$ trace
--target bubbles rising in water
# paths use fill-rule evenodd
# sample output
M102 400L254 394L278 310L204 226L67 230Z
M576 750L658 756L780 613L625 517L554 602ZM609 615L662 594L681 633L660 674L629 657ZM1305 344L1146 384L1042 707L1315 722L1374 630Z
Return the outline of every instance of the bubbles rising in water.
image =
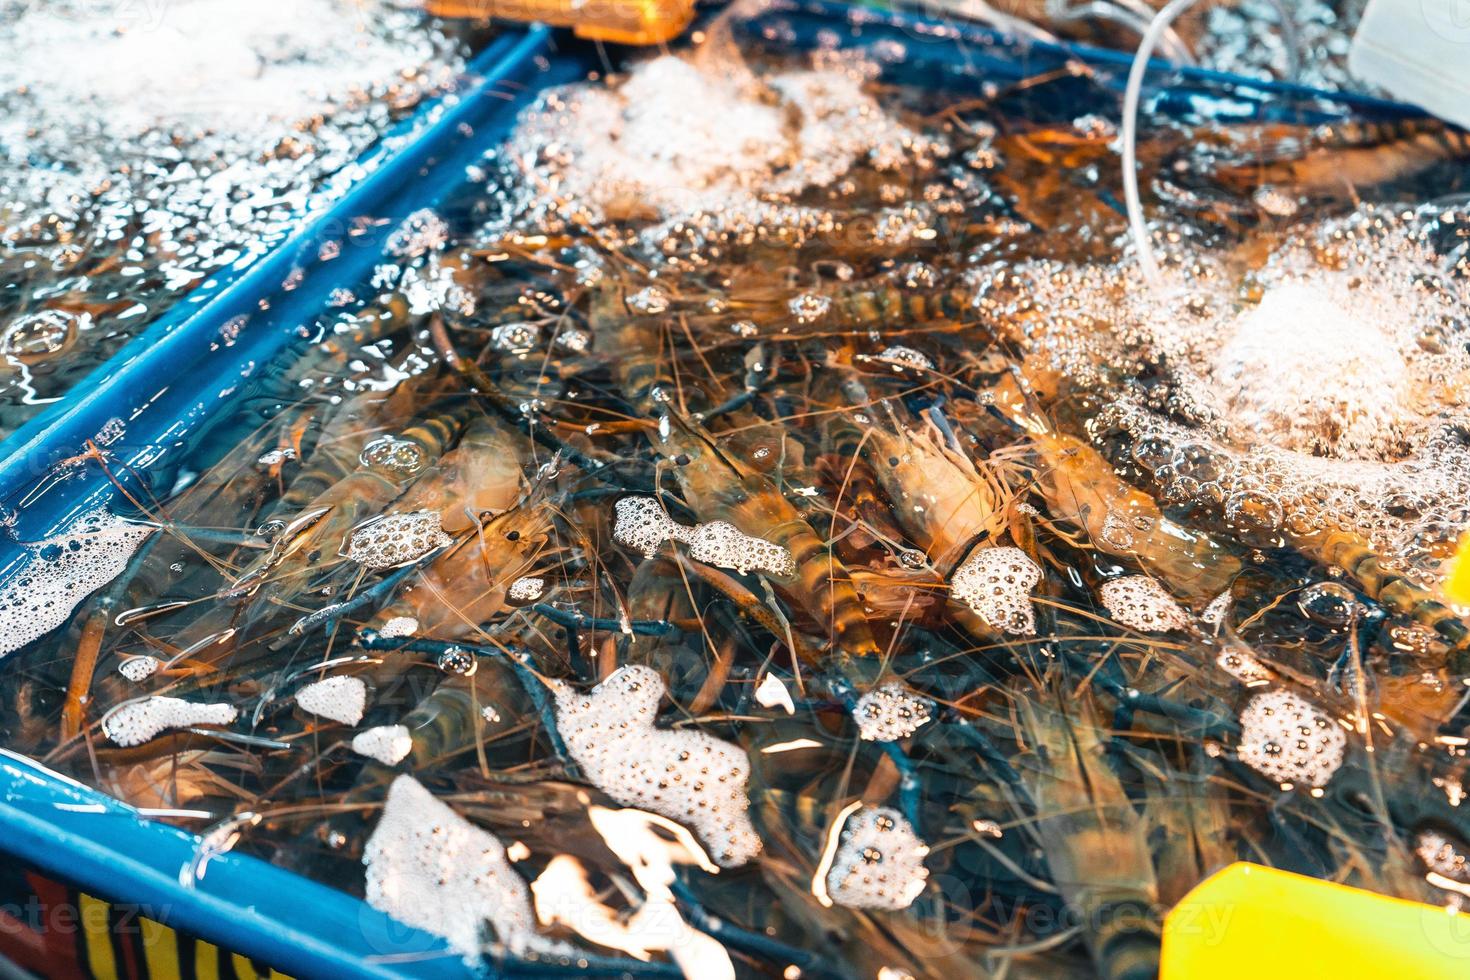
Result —
M977 295L982 309L1022 321L1032 360L1098 397L1092 432L1108 436L1115 462L1131 462L1153 479L1166 503L1202 505L1242 539L1263 547L1334 531L1351 532L1418 583L1433 581L1444 547L1466 522L1464 500L1470 497L1470 448L1459 434L1470 427L1469 288L1432 244L1443 211L1428 207L1407 215L1366 208L1344 218L1299 227L1264 259L1253 263L1203 246L1192 233L1182 231L1159 292L1135 289L1130 265L1077 267L1044 261L981 279Z
M423 450L414 442L392 436L381 436L368 443L361 452L359 459L362 465L377 467L405 474L417 473L424 465L425 461Z
M79 330L85 330L90 324L90 317L84 314L80 316L63 310L47 309L19 317L8 326L0 337L0 354L27 363L39 362L64 351L72 344Z

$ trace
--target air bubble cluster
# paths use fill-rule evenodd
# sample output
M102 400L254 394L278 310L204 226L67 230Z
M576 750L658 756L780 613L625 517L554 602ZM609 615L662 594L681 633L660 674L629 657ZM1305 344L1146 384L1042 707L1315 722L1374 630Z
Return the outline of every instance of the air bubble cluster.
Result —
M904 817L894 809L865 807L850 815L841 831L840 842L826 879L827 892L836 904L851 908L890 911L900 911L908 907L924 889L929 874L923 862L929 850Z
M652 558L665 541L672 540L688 541L693 529L680 524L669 517L655 498L646 496L630 496L619 499L614 506L615 517L614 538L619 542L642 553L647 557Z
M533 952L571 952L569 947L537 935L528 885L513 871L502 842L491 833L468 822L409 775L400 775L392 782L382 814L364 849L367 903L399 921L442 938L468 961L478 961L486 943L485 926L490 925L495 939L517 956Z
M412 475L422 469L425 463L425 455L423 449L413 441L386 434L371 441L362 449L359 460L362 465L377 467L399 473Z
M614 539L651 557L665 541L676 540L688 544L690 557L710 565L734 569L743 574L753 570L783 578L795 573L795 565L788 548L747 534L727 522L721 521L708 522L691 528L675 521L666 514L654 498L631 496L620 499L615 505Z
M439 515L432 511L420 511L412 513L388 515L369 522L353 530L349 536L345 552L345 557L371 568L390 568L412 562L437 549L452 544L452 539L442 528Z
M448 240L449 231L446 223L434 210L426 208L410 213L390 235L384 247L388 254L406 258L418 257L442 249Z
M1224 623L1233 603L1233 598L1231 592L1226 590L1215 597L1209 602L1201 613L1200 618L1203 623L1218 630Z
M81 514L62 533L38 543L24 546L28 553L23 565L0 586L0 654L12 652L61 625L83 599L118 575L153 528L124 521L102 507Z
M295 697L297 705L303 710L313 715L346 725L355 725L361 720L366 708L367 691L365 682L358 677L336 676L307 684L298 691Z
M901 368L911 368L925 370L933 370L935 365L931 358L925 354L913 348L902 346L890 346L874 357L874 360L888 363Z
M967 605L989 625L1013 635L1034 635L1036 631L1035 614L1030 599L1030 593L1041 580L1041 569L1024 551L1015 547L982 547L974 550L954 572L951 581L951 596Z
M1470 884L1470 864L1467 860L1466 849L1463 844L1452 840L1446 834L1433 830L1425 830L1416 835L1414 851L1426 869L1460 884Z
M1143 632L1164 632L1190 629L1192 625L1190 614L1155 580L1145 575L1131 575L1105 582L1098 590L1099 600L1112 618L1123 626Z
M1315 788L1325 786L1343 763L1347 739L1344 729L1304 699L1291 692L1279 690L1259 694L1252 698L1240 715L1242 734L1237 753L1240 760L1281 785L1304 785Z
M1437 579L1441 557L1470 519L1470 387L1470 284L1463 275L1462 213L1436 205L1407 213L1364 207L1348 216L1297 226L1264 260L1212 250L1186 228L1164 247L1165 284L1157 290L1134 289L1132 264L1078 267L1048 261L979 277L977 299L990 314L1020 321L1033 362L1096 394L1101 408L1087 427L1115 464L1152 482L1165 502L1199 505L1237 533L1266 545L1342 531L1364 540L1396 570L1427 587ZM995 288L1002 274L1020 288Z
M196 703L170 697L155 696L124 703L106 715L102 722L103 732L116 744L125 748L144 744L166 731L200 725L227 725L235 721L238 713L235 707L226 703Z
M884 170L945 152L944 146L902 125L867 93L860 73L832 68L754 73L738 62L722 61L716 69L691 59L665 55L637 64L620 85L575 86L550 92L523 118L507 155L526 172L512 179L518 185L550 189L553 202L526 200L527 209L552 208L554 213L530 219L536 226L552 225L560 213L597 221L631 214L654 220L638 239L646 253L657 261L681 239L738 241L763 232L799 240L833 229L829 212L790 200L808 188L832 185L862 161ZM882 236L888 225L879 214L870 233Z
M858 699L853 711L862 740L889 742L908 737L929 721L932 715L932 703L911 693L901 683L891 682L867 692Z
M589 693L581 694L563 682L554 682L558 731L575 761L594 785L622 805L643 808L690 827L722 867L734 867L748 862L761 850L761 843L749 818L746 785L751 769L747 754L737 746L698 731L655 729L654 723L665 686L659 674L648 666L622 666Z
M519 322L500 325L492 328L490 334L491 346L498 350L510 353L523 354L536 349L540 342L540 328L538 324L530 322Z
M381 636L389 638L411 637L418 632L420 624L416 618L409 616L395 616L385 622L378 631Z
M523 603L533 602L541 598L546 590L546 581L543 577L526 576L517 579L511 583L507 590L507 596L512 602Z
M409 730L404 725L386 725L366 729L352 738L351 747L354 752L390 766L397 764L411 752L413 744Z
M1227 673L1245 685L1252 687L1269 682L1274 676L1273 672L1250 653L1238 646L1228 645L1216 657L1216 664Z
M160 665L160 660L147 654L123 659L118 665L118 672L127 679L135 683L140 683L153 675Z
M457 43L417 12L379 0L360 5L328 0L171 0L165 5L57 0L43 4L6 3L0 16L0 197L6 208L0 235L8 249L23 248L29 295L61 298L76 309L96 309L97 326L84 341L69 339L70 327L54 323L10 337L6 347L52 358L58 369L35 381L41 400L65 393L86 367L107 357L147 322L213 273L257 252L355 184L388 153L354 162L426 95L452 82L458 73ZM9 379L5 396L17 399L24 393Z
M777 577L786 577L795 573L795 565L790 553L785 547L741 532L731 524L723 521L712 521L697 526L689 541L689 555L696 560L719 567L733 568L743 575L752 570L764 572Z

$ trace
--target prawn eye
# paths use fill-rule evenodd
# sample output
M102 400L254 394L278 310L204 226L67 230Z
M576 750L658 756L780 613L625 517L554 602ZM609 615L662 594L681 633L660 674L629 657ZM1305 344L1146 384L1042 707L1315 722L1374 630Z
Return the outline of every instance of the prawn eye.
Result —
M692 461L688 454L680 453L674 459L675 464L681 466L686 466Z
M506 533L507 540L514 541L518 540L520 536L520 531L512 530Z

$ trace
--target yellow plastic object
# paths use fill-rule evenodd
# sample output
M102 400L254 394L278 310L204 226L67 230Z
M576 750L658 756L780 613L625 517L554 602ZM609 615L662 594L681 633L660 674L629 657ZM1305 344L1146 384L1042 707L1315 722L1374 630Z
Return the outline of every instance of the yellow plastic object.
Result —
M665 43L682 34L694 17L694 0L426 0L425 7L432 15L450 18L499 19L527 22L540 22L559 27L570 27L577 36L594 40L633 45L649 45Z
M1456 552L1449 566L1449 570L1443 584L1443 594L1448 601L1457 605L1470 606L1470 532L1461 537Z
M1160 980L1349 980L1353 978L1382 978L1386 980L1439 980L1470 977L1470 916L1253 864L1234 863L1198 885L1165 917Z

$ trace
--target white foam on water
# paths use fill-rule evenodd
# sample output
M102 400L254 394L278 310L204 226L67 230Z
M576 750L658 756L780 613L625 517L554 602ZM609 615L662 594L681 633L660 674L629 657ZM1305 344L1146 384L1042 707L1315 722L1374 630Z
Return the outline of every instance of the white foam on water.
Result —
M615 524L613 533L615 540L643 553L648 558L653 557L664 542L672 539L687 541L694 530L672 520L655 498L647 496L629 496L620 499L614 504Z
M761 850L761 843L749 818L746 785L751 769L748 756L740 747L695 730L664 730L653 727L665 682L653 668L631 664L620 668L590 692L583 695L564 683L555 683L557 726L569 752L589 781L622 805L645 809L691 828L721 866L732 867L747 863Z
M1229 590L1222 592L1210 601L1203 610L1200 617L1202 622L1218 630L1224 623L1225 618L1229 613L1233 603L1233 598Z
M862 739L871 741L888 742L908 737L929 721L932 715L932 702L914 695L898 682L890 682L863 694L856 703L853 713Z
M614 539L652 558L666 541L681 541L688 545L690 558L718 567L735 569L742 575L754 570L780 577L794 575L795 565L788 548L744 533L728 522L713 521L690 527L673 521L653 497L630 496L619 499L614 506L615 518Z
M1105 582L1098 590L1099 599L1111 617L1124 626L1143 632L1164 632L1190 629L1192 624L1189 613L1155 579L1142 575L1131 575Z
M546 592L546 581L543 577L526 576L517 579L511 583L507 590L507 598L517 602L532 602L540 598Z
M698 525L689 542L689 555L696 560L718 567L731 568L744 575L752 570L764 572L779 577L787 577L795 573L795 564L788 549L781 545L743 533L733 525L723 521L713 521Z
M449 232L447 223L433 209L423 208L410 213L390 235L384 247L388 254L405 258L414 258L442 249L448 240Z
M723 944L683 922L670 887L676 880L674 863L695 863L711 874L718 871L686 829L664 818L639 810L591 806L588 810L589 820L610 850L627 866L643 892L643 900L629 917L619 915L599 900L580 862L568 855L558 855L532 885L538 919L544 924L558 922L599 945L621 950L646 961L651 951L667 951L686 977L702 980L733 980L737 973ZM674 840L654 832L655 827Z
M537 935L528 887L512 868L502 842L490 832L469 823L410 776L400 774L392 784L382 814L364 849L363 862L366 867L366 899L371 906L404 923L442 938L469 963L480 959L488 923L495 938L517 956L532 952L570 952L570 948Z
M924 860L930 849L915 833L911 825L897 810L865 807L849 816L842 829L839 844L826 879L827 892L834 903L850 908L895 911L906 909L924 889L929 875Z
M990 626L1014 635L1034 635L1036 630L1035 615L1029 595L1041 579L1041 568L1020 548L1008 547L977 547L954 572L951 579L951 595L954 600L965 603Z
M1415 853L1426 869L1460 884L1470 884L1470 866L1463 844L1458 844L1442 833L1434 830L1425 830L1416 835L1414 845Z
M82 106L106 129L136 131L195 119L214 127L251 127L274 121L296 121L321 112L343 93L367 88L388 78L405 63L405 50L365 29L371 12L341 0L169 0L165 3L82 4L66 2L33 5L11 25L2 80L18 79L37 97L63 107Z
M981 275L976 300L989 315L1022 324L1032 357L1099 396L1104 407L1088 425L1092 432L1124 434L1107 443L1115 464L1129 464L1156 483L1156 494L1170 502L1199 504L1263 543L1340 531L1362 538L1395 570L1428 587L1438 580L1444 555L1470 520L1470 442L1462 434L1470 425L1470 284L1463 274L1465 212L1430 204L1411 212L1372 208L1292 229L1264 260L1210 248L1185 228L1166 246L1165 283L1159 290L1137 290L1131 261L1082 267L1044 261ZM1159 362L1168 371L1150 385L1139 385L1132 366Z
M420 624L415 617L407 616L395 616L386 621L378 631L381 636L389 638L411 637L418 632Z
M1304 785L1315 788L1325 786L1343 763L1347 739L1344 729L1306 700L1288 691L1278 690L1255 695L1240 714L1242 733L1237 755L1244 762L1281 785Z
M1274 433L1280 447L1300 452L1344 458L1393 455L1403 438L1396 416L1397 407L1414 393L1405 387L1415 383L1391 316L1378 298L1348 286L1345 276L1327 276L1299 281L1287 280L1266 290L1259 303L1239 314L1225 343L1214 354L1209 372L1235 422L1245 428Z
M1258 686L1268 682L1274 678L1274 673L1249 652L1240 647L1228 645L1216 656L1216 663L1227 673L1242 683L1250 687Z
M118 671L127 679L135 683L140 683L153 675L160 666L160 662L157 658L147 655L127 657L118 664Z
M228 725L236 719L238 712L234 706L224 703L196 703L170 697L155 696L125 703L112 710L103 718L102 727L105 734L118 746L129 747L144 744L168 730L191 727L197 725Z
M413 743L409 730L404 725L386 725L366 729L352 738L351 747L353 751L389 766L397 764L411 752Z
M103 507L79 515L62 533L38 543L26 545L28 554L23 565L0 586L0 655L16 650L63 624L82 600L120 574L144 539L155 529L121 520Z
M438 513L430 510L402 514L391 514L364 524L352 531L348 538L344 553L347 558L371 568L389 568L412 562L437 549L452 544L452 538L443 530Z
M890 168L933 145L886 113L864 89L862 73L837 66L756 74L736 57L720 57L708 49L689 58L667 55L640 62L618 83L574 86L552 92L523 117L511 145L511 155L526 172L527 182L554 195L562 211L597 219L628 212L665 222L647 236L649 243L661 239L679 220L698 215L738 215L776 219L777 212L811 210L770 200L834 182L862 160Z
M361 721L366 708L367 691L365 682L358 677L334 676L305 685L296 693L295 700L299 707L310 714L347 725L354 725Z

